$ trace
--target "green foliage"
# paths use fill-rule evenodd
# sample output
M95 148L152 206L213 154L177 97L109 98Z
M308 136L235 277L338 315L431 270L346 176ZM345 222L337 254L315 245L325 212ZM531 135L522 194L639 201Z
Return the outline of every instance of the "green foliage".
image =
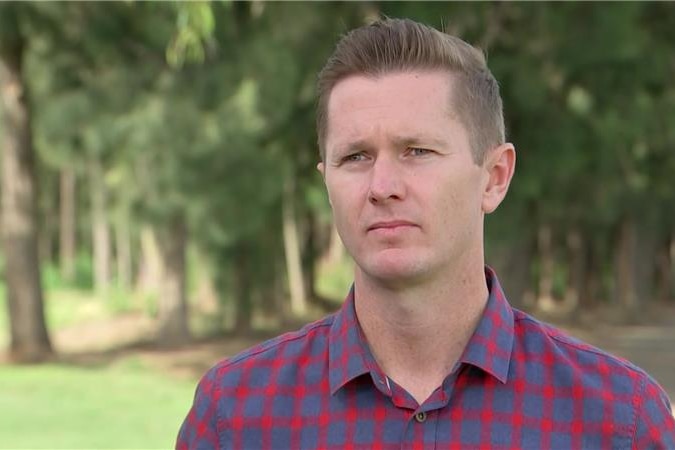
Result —
M320 266L317 277L317 290L320 295L324 297L337 300L342 302L353 282L354 263L349 259L336 262L333 266L323 265Z
M58 266L51 263L42 265L42 283L45 291L50 291L64 289L75 289L83 291L91 290L93 287L92 283L93 271L91 257L82 251L75 259L75 275L72 282L63 279Z
M555 247L563 247L567 231L579 228L604 277L610 264L617 226L624 217L648 218L659 238L673 234L675 187L671 180L675 167L675 91L672 49L675 44L675 9L661 3L474 3L406 2L358 3L195 2L44 3L23 3L19 12L30 38L25 71L30 90L35 143L40 157L41 218L58 211L58 171L69 167L78 175L78 237L84 248L77 261L76 288L91 288L89 189L100 181L108 194L107 218L112 225L128 224L134 245L134 265L138 265L137 237L141 227L149 225L165 240L169 223L180 217L188 224L190 242L207 260L223 301L240 301L235 288L241 275L238 257L245 253L253 298L266 298L265 289L285 287L281 211L284 182L291 181L303 239L312 222L319 236L313 245L303 241L303 252L314 260L327 246L325 235L331 219L323 184L315 168L318 157L314 127L314 86L316 74L342 33L381 14L416 19L437 27L442 26L486 50L503 94L509 139L518 149L517 173L506 201L487 223L488 246L532 239L541 224L553 227ZM319 291L336 296L349 279L349 269L339 268L335 284L320 282ZM48 267L45 275L48 291L64 288L54 269ZM88 168L93 160L102 163L101 179L93 179ZM18 25L0 26L0 40ZM555 284L559 290L568 271L561 269ZM147 309L154 311L155 299L149 299ZM110 302L125 310L124 300Z
M195 2L188 2L174 3L177 10L177 15L175 35L171 40L166 51L166 56L167 60L171 66L180 68L186 62L203 63L206 53L204 46L210 40L215 28L215 22L213 11L207 2L193 1Z

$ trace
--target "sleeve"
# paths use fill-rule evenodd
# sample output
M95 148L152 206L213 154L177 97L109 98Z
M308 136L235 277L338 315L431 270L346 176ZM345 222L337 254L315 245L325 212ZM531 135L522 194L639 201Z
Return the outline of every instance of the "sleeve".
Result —
M632 449L675 449L675 419L673 416L671 403L666 393L655 381L648 377L646 377L642 398L641 406L637 412L637 420Z
M217 426L217 407L218 401L217 366L207 372L198 384L192 406L183 422L178 435L176 443L176 450L196 450L219 449L219 442Z

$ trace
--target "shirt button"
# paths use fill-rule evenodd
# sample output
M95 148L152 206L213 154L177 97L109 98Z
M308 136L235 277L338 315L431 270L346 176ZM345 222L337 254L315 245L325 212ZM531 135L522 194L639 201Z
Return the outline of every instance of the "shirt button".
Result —
M426 412L420 412L415 415L415 419L418 423L422 423L426 420L427 416Z

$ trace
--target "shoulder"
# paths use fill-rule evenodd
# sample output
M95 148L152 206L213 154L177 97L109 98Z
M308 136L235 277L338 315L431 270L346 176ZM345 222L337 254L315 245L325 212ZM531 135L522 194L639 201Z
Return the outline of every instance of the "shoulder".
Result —
M222 360L208 370L198 383L193 404L181 428L177 442L176 448L228 448L233 446L224 443L221 431L228 427L243 427L245 417L262 417L264 412L288 411L292 404L289 399L299 389L325 379L328 337L334 316L328 316L297 331L287 333L254 346L230 358ZM275 402L271 410L264 400L273 398Z
M557 424L570 424L589 433L584 438L588 448L675 448L675 420L672 415L670 402L663 388L643 370L625 359L610 354L594 346L573 337L561 330L514 309L514 340L507 384L521 400L525 413L550 419Z
M568 367L578 375L605 376L617 387L625 383L632 384L651 380L650 376L642 369L623 358L613 355L590 344L571 336L559 328L538 320L524 312L514 309L515 335L515 343L518 347L513 351L521 351L524 357L554 368Z
M530 386L542 386L542 392L556 398L560 398L559 405L564 407L566 402L583 402L582 420L593 420L597 417L605 417L615 430L623 430L629 435L638 436L647 423L659 424L654 429L668 430L671 441L675 428L669 399L662 387L644 370L628 361L575 338L554 326L541 322L525 313L514 309L514 328L515 334L513 360L515 379Z
M334 315L330 315L322 319L304 326L299 330L286 333L251 347L231 357L221 360L206 373L205 378L211 380L221 388L237 388L256 386L264 386L271 381L273 377L283 377L286 372L285 368L295 368L303 366L313 361L318 362L327 357L328 349L328 335L334 319Z

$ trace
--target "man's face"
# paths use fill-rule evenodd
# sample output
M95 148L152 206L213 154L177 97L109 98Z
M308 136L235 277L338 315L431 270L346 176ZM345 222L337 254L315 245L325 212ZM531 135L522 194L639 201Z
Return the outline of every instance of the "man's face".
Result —
M328 104L328 126L325 161L318 167L324 176L337 230L358 267L365 275L389 284L414 284L435 276L442 276L482 251L484 203L484 192L490 173L473 161L467 131L452 113L450 103L452 85L448 73L435 71L386 74L377 78L353 76L340 81L333 89Z

